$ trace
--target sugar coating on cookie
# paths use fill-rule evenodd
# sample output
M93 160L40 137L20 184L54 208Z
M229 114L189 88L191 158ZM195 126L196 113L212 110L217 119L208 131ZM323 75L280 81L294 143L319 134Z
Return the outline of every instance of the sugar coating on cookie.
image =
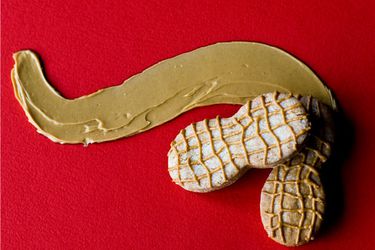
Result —
M248 169L252 167L261 168L266 168L290 157L296 152L304 141L310 128L310 123L304 108L298 99L289 94L275 92L262 95L243 105L236 114L229 118L216 117L215 119L205 120L189 125L179 133L171 144L171 148L168 154L168 170L173 181L187 190L198 192L207 192L219 189L229 185L235 181Z
M328 107L319 103L316 99L309 97L301 97L301 101L309 113L313 128L311 137L307 141L305 147L297 154L288 161L282 164L277 165L271 172L262 190L260 207L262 220L263 225L269 236L278 243L288 246L295 246L304 244L313 239L320 227L323 220L323 216L325 207L325 195L319 175L319 170L331 154L331 145L334 139L334 134L332 114Z

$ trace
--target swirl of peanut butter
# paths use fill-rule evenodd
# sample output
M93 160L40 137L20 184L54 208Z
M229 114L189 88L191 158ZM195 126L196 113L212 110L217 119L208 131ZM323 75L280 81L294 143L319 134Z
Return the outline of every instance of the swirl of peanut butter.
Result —
M89 143L109 141L136 134L162 124L195 107L224 103L231 104L244 104L248 100L263 93L276 91L313 96L323 103L335 108L335 102L329 90L307 66L289 54L277 48L255 42L228 42L211 45L194 50L160 62L140 73L126 80L123 84L103 89L89 95L73 99L66 99L53 89L44 76L38 57L32 52L28 50L20 51L14 54L15 64L11 74L15 95L25 112L30 122L36 127L39 132L55 142L72 144L77 143Z

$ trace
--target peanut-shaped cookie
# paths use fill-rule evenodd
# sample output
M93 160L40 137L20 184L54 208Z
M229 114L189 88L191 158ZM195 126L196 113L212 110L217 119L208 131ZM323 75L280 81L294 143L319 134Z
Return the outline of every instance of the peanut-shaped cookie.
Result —
M197 192L207 192L219 189L229 185L236 181L245 171L252 167L259 168L266 168L274 165L291 157L299 148L304 141L310 128L306 112L299 100L291 95L275 92L259 96L243 105L236 114L229 118L220 118L205 120L189 125L179 133L171 144L171 148L168 154L168 168L170 176L175 183L187 190Z
M313 239L319 229L322 222L325 208L325 195L319 175L319 170L331 154L331 145L334 139L332 114L328 107L320 103L316 99L309 97L302 97L301 101L310 115L310 119L312 123L312 134L307 140L306 144L301 151L288 161L278 165L272 170L262 190L260 207L262 220L263 225L269 236L278 243L288 246L295 246L304 244Z

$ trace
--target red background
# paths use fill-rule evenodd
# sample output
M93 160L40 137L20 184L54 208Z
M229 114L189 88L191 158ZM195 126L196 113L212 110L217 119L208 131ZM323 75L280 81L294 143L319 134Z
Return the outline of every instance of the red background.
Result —
M351 149L345 154L345 162L337 166L330 182L334 190L333 196L336 203L329 215L329 224L317 240L301 248L310 249L374 249L375 201L374 183L375 169L374 95L375 91L374 6L370 1L228 1L224 4L219 1L111 1L68 1L2 0L2 13L1 85L2 91L2 159L2 249L205 249L273 249L284 248L269 239L262 227L259 211L260 190L270 170L253 170L232 186L224 190L207 194L196 194L184 191L172 183L167 171L167 153L170 142L180 129L192 122L218 115L228 116L237 110L237 106L221 105L193 110L166 124L144 133L117 141L84 147L80 145L59 145L38 134L28 122L20 106L14 97L10 80L10 72L13 65L12 52L23 49L32 49L42 57L48 79L66 97L73 98L116 84L159 61L202 46L222 41L242 40L263 42L283 48L304 61L332 88L353 126L340 140Z

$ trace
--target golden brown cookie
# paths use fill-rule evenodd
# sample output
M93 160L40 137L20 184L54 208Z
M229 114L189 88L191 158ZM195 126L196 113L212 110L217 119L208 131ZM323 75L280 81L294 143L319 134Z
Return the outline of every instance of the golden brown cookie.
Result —
M310 124L305 110L300 102L290 94L280 94L275 92L262 95L242 106L236 114L229 118L219 118L201 121L190 125L181 131L171 144L171 148L168 154L168 169L172 180L186 190L198 192L207 192L219 189L229 185L234 182L250 167L267 168L291 157L300 147L304 141L310 128Z
M334 139L333 121L332 119L333 115L330 109L313 98L309 97L302 97L301 100L309 114L312 122L312 136L307 140L306 144L300 152L287 162L277 165L271 172L262 190L260 207L262 220L263 225L269 236L278 243L288 246L295 246L304 244L311 240L313 240L321 225L325 207L325 195L319 175L319 170L331 154L331 145Z

